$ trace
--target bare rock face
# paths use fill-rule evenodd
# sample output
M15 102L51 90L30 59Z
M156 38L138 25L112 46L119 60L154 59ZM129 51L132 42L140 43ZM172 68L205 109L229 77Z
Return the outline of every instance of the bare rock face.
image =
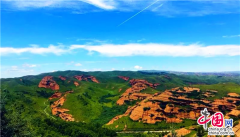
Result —
M140 79L132 79L128 82L132 85L139 84L144 84L150 87L155 88L156 88L156 86L160 85L158 83L154 84L148 82L148 81Z
M63 95L62 94L61 92L56 92L48 99L50 100L55 98L59 98Z
M52 76L45 76L40 82L38 86L38 87L49 88L53 90L59 90L59 86L52 78Z
M88 81L89 79L93 82L98 83L100 82L93 76L80 75L77 75L73 77L77 79L80 81L85 80L83 81Z
M75 81L74 80L74 84L76 87L79 86L79 83Z
M148 81L140 79L133 79L128 82L133 86L129 88L121 95L121 96L119 100L117 102L118 105L122 105L127 101L137 100L140 99L140 100L144 99L149 96L151 95L149 94L144 94L138 93L145 89L149 86L153 88L154 88L159 84L153 84L148 82Z
M62 119L66 121L74 121L74 119L72 115L70 114L64 113L67 112L70 110L63 108L59 107L62 106L66 100L67 93L68 94L74 92L72 91L67 91L60 99L56 101L51 105L52 113L54 115L58 116Z
M118 76L119 78L124 80L127 81L129 80L129 77L122 76Z
M60 76L59 77L60 79L64 81L66 80L66 77Z
M228 96L233 97L240 97L240 95L236 93L228 93Z
M153 124L157 122L165 121L167 123L181 123L185 119L190 119L195 120L201 116L200 111L206 107L211 114L219 111L226 110L230 112L225 116L237 116L240 114L240 110L237 110L237 106L236 104L240 99L237 94L228 94L228 96L220 99L216 99L212 101L205 99L196 99L188 98L188 94L192 92L199 92L199 94L206 95L206 91L201 93L199 88L188 87L180 88L178 87L167 90L153 94L140 93L140 91L152 85L143 80L138 80L132 79L134 80L130 80L131 87L126 90L121 96L117 102L118 105L123 105L126 101L141 100L133 106L128 108L124 114L117 116L110 121L108 125L113 123L120 118L124 116L128 116L134 121L141 121L144 123ZM214 95L218 91L208 90L207 95Z

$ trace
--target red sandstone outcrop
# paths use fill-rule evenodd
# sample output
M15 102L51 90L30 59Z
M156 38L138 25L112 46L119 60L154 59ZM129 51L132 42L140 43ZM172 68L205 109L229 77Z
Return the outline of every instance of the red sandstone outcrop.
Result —
M203 95L206 97L214 97L215 95L210 92L205 92Z
M236 93L228 93L228 96L233 97L240 97L240 95Z
M157 83L153 84L148 82L148 81L140 79L132 79L128 82L132 85L139 84L144 84L150 87L155 88L156 88L156 86L160 85Z
M64 81L66 80L66 77L60 76L59 77L60 79Z
M80 75L76 75L76 76L73 77L77 79L80 81L85 80L83 81L88 81L90 78L92 82L99 83L99 81L93 76Z
M48 99L50 100L54 98L59 98L63 95L62 94L61 92L56 92Z
M195 120L201 116L200 111L206 107L211 114L223 109L230 111L231 109L232 111L227 115L236 115L240 114L240 110L233 110L236 107L235 103L240 100L238 97L225 97L221 99L215 99L214 101L210 101L206 99L195 99L187 98L187 94L193 92L193 91L200 92L200 88L185 87L181 89L177 87L170 90L166 90L162 93L148 94L139 92L145 89L150 84L146 84L146 81L142 80L130 80L131 88L129 88L125 91L117 102L117 104L121 105L127 101L138 100L142 101L133 106L128 108L128 110L124 114L117 116L110 121L107 125L111 124L115 121L124 116L128 116L134 121L141 121L145 123L153 124L157 122L165 121L168 123L180 123L184 119L190 119ZM213 95L218 91L207 90L209 96ZM203 92L202 95L206 94L206 92Z
M119 100L117 102L118 105L122 105L127 101L137 100L140 99L140 100L144 99L148 96L151 96L148 94L134 94L137 93L145 89L149 86L153 88L154 88L159 84L154 84L147 82L149 81L138 79L133 79L128 82L132 85L132 87L128 88L121 96Z
M240 122L239 120L239 124L233 127L233 131L234 131L236 137L240 137Z
M166 102L170 101L169 98L172 97L172 93L169 91L167 90L163 92L162 93L153 95L153 97L148 100L155 101L161 101Z
M200 92L200 89L198 88L188 87L184 87L184 90L188 93L195 91Z
M40 82L38 86L38 87L49 88L53 90L59 90L59 86L52 78L52 76L45 76Z
M79 83L75 81L74 80L74 84L76 87L79 86Z
M126 81L130 80L129 79L129 77L121 76L117 76L120 78Z
M240 115L240 110L233 109L229 114L228 112L228 116L236 116L236 117Z
M219 111L219 106L223 106L226 110L230 110L236 107L235 106L234 104L227 101L228 100L220 99L215 99L214 102L211 103L213 111L214 110L215 111Z
M51 105L52 113L54 115L58 116L62 119L66 121L74 121L74 119L71 114L64 113L67 112L70 110L64 108L60 108L60 106L62 106L66 100L67 93L68 94L74 92L72 91L67 91L60 99L56 101Z

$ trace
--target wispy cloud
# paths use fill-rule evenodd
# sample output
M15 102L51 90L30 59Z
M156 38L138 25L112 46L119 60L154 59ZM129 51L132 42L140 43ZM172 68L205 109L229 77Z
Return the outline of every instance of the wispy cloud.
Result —
M240 45L208 45L206 46L198 44L189 44L191 45L176 44L178 45L170 44L148 43L144 44L133 43L130 43L126 44L120 44L122 45L114 44L91 45L72 45L67 47L59 46L55 46L51 45L51 46L45 48L41 47L31 47L21 48L5 47L1 47L0 50L1 55L18 54L24 53L41 54L43 55L52 53L50 54L60 55L66 53L73 53L71 52L77 53L78 50L82 50L82 49L86 50L90 53L92 53L88 55L91 55L95 53L95 52L99 53L104 56L114 57L129 56L164 56L183 57L200 56L204 57L223 56L221 55L228 56L235 56L240 55ZM70 65L76 63L72 61Z
M5 76L6 75L10 74L10 75L15 73L18 74L22 75L22 74L26 75L33 74L31 73L35 71L33 69L25 68L17 66L12 66L6 69L6 70L2 72Z
M240 35L226 35L221 37L225 38L231 38L240 37Z
M65 50L63 46L57 46L51 45L47 47L40 47L36 45L32 45L31 47L18 48L10 47L0 47L0 51L1 55L16 54L29 53L36 54L40 54L42 55L52 53L50 54L60 55L64 53L68 52L68 50Z
M97 39L85 38L79 38L75 40L79 42L80 41L82 41L89 45L90 44L100 44L110 42L109 40L101 40Z
M143 9L148 5L157 1L155 0L98 0L73 0L75 1L67 0L30 0L32 1L26 0L3 0L3 2L8 4L12 6L15 10L21 9L44 8L68 8L72 10L71 12L74 13L81 14L89 12L102 11L106 10L109 11L125 11L123 12L131 11L135 11L133 12L139 11ZM187 0L183 1L179 0L159 0L159 4L157 3L145 10L153 12L162 16L167 16L171 17L180 15L195 16L201 16L215 14L223 14L236 13L240 13L240 0ZM161 4L164 3L164 6Z
M76 63L75 66L82 66L82 64L80 63Z
M3 0L3 2L6 2L19 9L36 8L42 8L46 7L57 8L61 7L78 9L80 7L78 6L83 7L84 2L85 3L101 8L101 9L110 10L116 8L114 7L115 1L113 0L77 0L73 1L69 0L50 0L52 1L46 0L10 0Z
M37 65L35 64L26 64L28 63L21 65L24 67L30 68L37 67Z
M148 44L134 44L130 43L130 44L119 45L115 45L111 44L95 46L77 45L72 45L69 50L80 49L84 49L92 53L93 52L97 52L105 56L117 57L122 56L166 56L181 57L200 56L207 57L223 55L232 56L240 55L240 45L215 45L203 46L198 44L184 45L161 44L150 43Z

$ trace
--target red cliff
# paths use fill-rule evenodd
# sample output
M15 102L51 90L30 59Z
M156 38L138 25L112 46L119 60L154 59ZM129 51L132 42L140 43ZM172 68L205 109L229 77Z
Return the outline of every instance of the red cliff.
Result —
M54 77L50 76L45 76L40 82L38 86L38 87L42 88L40 87L45 88L49 88L53 90L59 90L59 86L52 78Z

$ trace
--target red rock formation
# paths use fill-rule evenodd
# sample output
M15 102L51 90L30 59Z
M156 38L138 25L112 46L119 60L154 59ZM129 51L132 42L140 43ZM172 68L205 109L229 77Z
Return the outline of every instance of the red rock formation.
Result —
M200 111L206 107L211 114L216 113L220 109L224 109L229 111L232 110L228 115L239 115L240 111L235 109L236 107L235 103L240 100L235 94L231 96L235 97L225 97L221 99L215 99L214 101L210 101L205 99L195 99L187 98L186 94L190 93L194 91L200 92L199 88L186 87L182 90L178 87L174 88L170 90L166 90L162 93L148 94L144 94L139 92L144 89L150 85L143 80L130 80L131 87L126 90L122 95L116 103L120 105L127 101L138 100L142 101L133 106L128 108L128 110L122 115L117 116L110 121L109 121L108 125L113 123L120 118L124 116L128 116L134 121L141 121L145 123L153 124L157 122L165 121L168 123L180 123L184 119L190 119L195 120L201 116ZM218 91L211 92L213 91L208 91L207 95L212 95ZM201 92L202 95L206 94L206 92L203 93ZM163 110L162 106L166 104ZM189 106L185 109L184 106ZM220 105L223 108L219 108Z
M75 81L74 80L74 84L76 87L79 86L79 83Z
M132 79L128 82L132 85L135 85L136 83L140 84L144 84L150 87L155 88L156 88L157 85L160 85L158 83L154 84L148 82L148 81L140 79Z
M73 77L77 79L80 81L85 80L83 81L88 81L88 79L91 79L92 82L99 83L99 81L93 76L77 75Z
M66 77L60 76L59 77L60 79L64 81L66 80Z
M52 76L45 76L40 82L38 86L38 87L49 88L53 90L59 90L59 86L52 78Z
M219 106L224 106L227 110L231 110L236 107L235 106L234 104L227 101L228 100L220 99L215 99L214 102L211 103L212 109L215 111L219 111Z
M233 97L240 97L240 95L236 93L228 93L228 96Z
M59 98L63 95L62 94L61 92L56 92L48 99L50 100L54 98Z
M96 77L90 76L90 77L90 78L93 82L98 83L100 82L95 78Z
M121 76L117 76L120 78L126 81L130 80L129 79L129 77Z
M56 101L51 105L52 113L54 115L58 116L62 119L66 121L74 121L74 119L71 114L64 113L70 110L64 108L60 108L60 106L62 106L66 100L67 93L68 94L74 92L72 91L67 91L60 99Z
M185 92L190 93L194 91L200 92L200 89L198 88L188 87L184 87Z
M229 114L228 112L228 116L235 116L236 117L240 115L240 110L233 109Z
M240 121L239 124L233 127L233 131L234 131L236 137L240 137Z
M133 86L129 88L121 95L121 96L119 100L117 102L118 105L123 105L126 101L130 101L139 99L141 100L145 98L147 98L145 97L149 95L144 94L142 95L138 94L137 96L133 93L137 93L147 88L147 86L149 86L153 88L154 88L158 85L157 83L155 84L149 83L148 81L139 79L133 79L128 82Z

